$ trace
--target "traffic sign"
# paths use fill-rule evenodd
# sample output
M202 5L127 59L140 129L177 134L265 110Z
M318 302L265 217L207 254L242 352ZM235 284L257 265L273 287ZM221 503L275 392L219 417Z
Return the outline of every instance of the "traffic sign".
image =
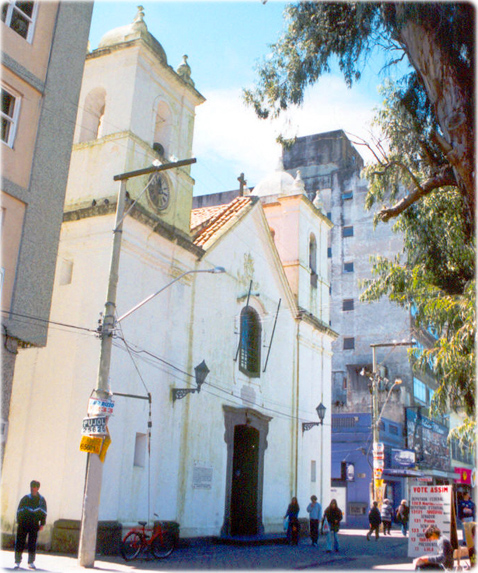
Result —
M83 423L82 432L83 435L107 435L107 426L106 428L107 421L107 417L88 417L83 419Z
M101 449L103 440L103 438L99 437L82 436L80 444L80 450L85 452L90 453L100 454Z
M96 398L91 398L90 396L88 404L88 411L87 409L88 416L107 415L112 415L115 403L111 400L103 400Z

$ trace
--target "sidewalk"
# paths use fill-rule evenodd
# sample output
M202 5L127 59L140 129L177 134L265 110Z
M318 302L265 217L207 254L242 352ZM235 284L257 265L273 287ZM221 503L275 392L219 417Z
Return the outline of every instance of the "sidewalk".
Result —
M142 570L149 571L193 570L224 570L231 569L254 570L269 570L273 569L292 570L318 569L323 570L354 570L409 571L413 570L413 559L407 557L408 538L403 538L399 531L393 531L391 536L381 537L378 542L373 541L367 542L365 538L366 530L342 530L339 535L340 553L325 553L325 537L319 538L319 547L311 547L309 540L303 539L297 547L280 544L273 544L250 546L225 545L214 543L198 543L178 547L170 557L164 560L154 560L146 556L126 563L120 556L98 556L94 567L94 571L104 571L110 573ZM77 557L39 552L36 559L37 570L50 573L68 573L86 571L78 563ZM14 563L13 551L0 551L2 570L12 570ZM27 571L27 556L25 553L22 564L23 570Z

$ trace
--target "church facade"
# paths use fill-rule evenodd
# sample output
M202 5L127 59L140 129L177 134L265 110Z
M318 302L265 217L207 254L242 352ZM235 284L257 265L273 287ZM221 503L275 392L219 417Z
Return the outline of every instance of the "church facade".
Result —
M331 444L331 347L336 335L329 326L329 284L327 276L327 237L332 223L307 197L301 178L279 171L257 185L255 189L228 202L192 209L193 182L188 165L163 171L160 175L130 178L127 183L128 211L123 226L116 308L118 318L159 288L165 291L115 325L109 384L114 410L107 424L112 443L105 456L99 520L117 520L126 527L142 519L177 520L183 537L255 535L282 530L282 517L293 495L304 509L313 493L324 504L329 503ZM112 178L116 175L148 167L155 161L166 163L191 157L195 108L205 100L194 85L186 58L176 71L169 65L163 48L147 29L141 10L131 25L108 32L86 62L68 184L50 319L61 326L51 326L47 347L22 351L18 356L12 395L12 418L2 474L2 530L13 531L17 501L33 477L39 480L48 503L49 524L42 536L47 540L57 519L81 520L87 454L79 450L82 424L95 389L99 352L97 322L105 301L119 183ZM316 408L320 403L327 408L323 424L319 426ZM198 384L200 371L207 377Z

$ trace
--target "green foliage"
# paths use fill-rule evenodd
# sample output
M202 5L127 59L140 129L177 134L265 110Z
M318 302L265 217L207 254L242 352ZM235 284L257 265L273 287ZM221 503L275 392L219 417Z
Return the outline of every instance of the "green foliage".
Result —
M244 91L245 100L261 118L276 117L290 105L301 105L307 87L330 71L331 62L336 61L348 86L359 80L368 59L379 49L385 53L388 65L406 58L415 67L396 84L384 86L384 106L376 116L384 138L375 143L376 162L364 172L371 183L366 206L381 205L382 209L375 217L376 222L398 217L395 227L404 237L404 249L393 262L380 257L374 260L373 279L367 282L362 300L376 300L383 296L404 307L414 306L416 327L433 332L436 340L432 348L415 355L415 367L426 369L431 364L439 384L433 403L436 412L443 413L450 407L467 412L473 421L475 410L475 361L474 350L476 326L475 291L474 186L474 58L475 10L470 2L299 2L286 8L287 30L272 48L272 56L259 67L256 89ZM474 422L468 422L461 429L463 435L469 435Z
M475 245L464 230L463 199L455 189L447 189L433 192L405 212L397 222L396 228L404 236L404 250L392 261L379 256L373 260L373 279L364 282L365 289L360 299L364 301L373 301L385 296L399 305L408 308L413 307L416 328L427 330L436 338L432 348L413 352L415 360L414 367L418 370L432 369L439 385L434 397L432 407L436 413L445 413L450 407L456 411L463 410L473 419L475 411L475 335L476 331L475 268Z

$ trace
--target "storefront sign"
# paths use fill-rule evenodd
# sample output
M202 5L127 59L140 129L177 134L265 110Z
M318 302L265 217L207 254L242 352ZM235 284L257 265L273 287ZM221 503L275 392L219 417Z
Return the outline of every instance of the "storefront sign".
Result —
M394 468L411 467L415 466L416 460L416 455L414 451L410 450L400 449L396 449L392 448L391 453L391 467Z
M410 488L410 507L409 530L408 556L413 558L425 555L431 555L436 554L436 541L430 541L425 538L424 531L430 525L435 525L441 530L444 535L450 539L451 521L452 486L448 485L444 486L425 486L417 485Z
M464 484L471 485L472 479L472 470L468 468L456 467L455 466L454 471L456 475L455 482L458 483Z

